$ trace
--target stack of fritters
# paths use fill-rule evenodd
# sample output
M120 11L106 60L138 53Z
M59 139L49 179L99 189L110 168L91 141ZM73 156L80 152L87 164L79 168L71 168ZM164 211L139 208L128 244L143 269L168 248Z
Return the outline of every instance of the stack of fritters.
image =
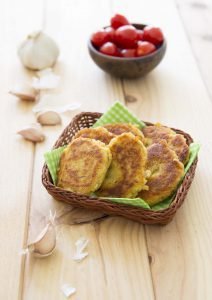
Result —
M184 136L180 134L176 134L173 130L168 127L162 126L161 124L157 124L152 126L147 126L143 128L143 133L145 137L145 144L147 147L153 144L153 143L157 143L161 141L161 140L165 140L168 144L169 147L174 151L175 151L180 161L184 164L186 164L189 158L189 148L186 142L186 140Z
M184 164L188 161L189 155L189 149L185 139L182 135L176 133L169 128L159 124L144 127L142 131L135 125L124 123L117 123L115 124L108 124L103 127L91 128L84 128L77 133L62 155L58 175L58 186L70 191L83 194L90 194L94 192L97 196L104 197L116 197L133 198L138 197L142 198L151 205L158 203L171 195L176 189L184 173Z

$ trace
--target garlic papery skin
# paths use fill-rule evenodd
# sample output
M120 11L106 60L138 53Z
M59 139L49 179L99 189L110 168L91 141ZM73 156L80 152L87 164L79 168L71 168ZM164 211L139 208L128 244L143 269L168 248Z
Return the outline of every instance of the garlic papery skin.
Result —
M37 257L41 258L46 257L52 254L56 246L56 231L54 223L54 217L51 217L43 230L42 230L34 241L28 245L29 252L33 254L36 258Z
M55 41L50 37L46 34L41 31L37 31L30 34L28 36L22 43L19 47L18 50L18 55L20 59L24 66L32 70L41 70L50 67L52 67L55 63L59 55L59 49Z
M79 239L78 239L75 244L76 248L76 250L75 255L71 258L76 261L80 261L84 259L88 254L88 252L83 252L87 246L89 242L89 240L83 237Z
M37 97L37 91L28 84L26 83L22 83L24 84L17 84L8 92L11 94L21 99L21 100L30 101L36 101Z
M74 103L70 103L70 104L59 107L56 109L58 113L59 112L65 114L68 116L70 116L73 112L74 111L78 110L81 106L81 103L77 102L72 102Z
M56 125L61 124L61 120L62 121L60 116L56 111L50 110L43 111L39 111L41 112L37 113L37 122L38 122L43 125Z
M76 292L76 288L72 287L70 284L66 283L65 283L61 286L61 290L66 297L67 298L68 298L73 294Z
M80 111L79 108L81 107L81 103L77 102L74 102L70 104L59 106L55 104L56 100L58 100L58 98L55 99L55 95L42 95L40 98L40 102L31 110L36 114L42 111L52 110L60 114L66 115L67 117L71 117L73 114L73 112ZM50 104L51 105L48 104L52 102L52 105Z
M33 123L17 132L17 134L19 134L25 139L34 142L40 142L44 141L45 137L44 133L42 132L42 128L40 124L38 123Z
M52 70L51 68L48 68L41 71L37 72L37 76L39 77L33 77L32 82L32 87L36 89L36 90L40 90L55 89L58 85L60 80L60 76L56 75Z

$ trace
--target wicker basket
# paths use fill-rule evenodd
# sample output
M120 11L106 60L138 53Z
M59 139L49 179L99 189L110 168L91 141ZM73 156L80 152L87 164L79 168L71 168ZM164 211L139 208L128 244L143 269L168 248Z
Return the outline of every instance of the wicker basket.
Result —
M44 163L42 174L42 182L49 194L51 194L56 199L70 204L77 207L80 207L89 209L100 210L110 215L118 215L145 224L166 224L170 222L174 216L177 210L182 204L187 194L195 173L197 162L197 158L193 163L183 180L177 191L175 198L168 208L158 211L149 210L124 204L118 204L98 198L78 194L61 189L53 184L47 165ZM99 113L86 112L78 114L64 130L55 144L54 148L60 147L69 143L77 132L81 129L87 127L91 127L98 119L102 115ZM177 129L172 129L177 133L183 134L187 141L188 145L193 141L189 134ZM146 122L146 126L153 124Z

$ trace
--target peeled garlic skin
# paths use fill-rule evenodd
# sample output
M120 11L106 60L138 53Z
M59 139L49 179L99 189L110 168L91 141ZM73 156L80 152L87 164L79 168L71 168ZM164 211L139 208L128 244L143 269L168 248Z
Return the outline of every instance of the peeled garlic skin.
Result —
M20 59L24 66L32 70L41 70L50 67L52 67L55 63L58 57L59 53L59 49L55 41L50 37L44 33L40 31L30 34L25 41L23 41L18 50L18 54L20 58Z

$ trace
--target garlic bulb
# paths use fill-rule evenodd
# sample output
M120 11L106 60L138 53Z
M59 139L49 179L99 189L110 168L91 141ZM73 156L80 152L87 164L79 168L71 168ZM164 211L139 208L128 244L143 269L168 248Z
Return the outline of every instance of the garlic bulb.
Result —
M38 122L43 125L56 125L61 123L61 118L59 114L55 111L51 110L45 110L43 111L39 111L41 112L37 113L37 122Z
M59 49L55 41L50 37L41 31L37 31L32 33L27 37L25 41L23 41L18 50L18 54L23 65L28 68L34 70L41 70L50 67L54 65L58 57L59 53Z
M36 101L37 95L37 94L36 90L29 85L30 84L24 83L22 84L17 84L8 92L11 94L21 99L21 100L30 101Z
M42 132L42 128L40 124L38 123L33 123L19 131L17 133L21 135L27 140L29 140L33 142L40 142L44 141L45 137L44 133Z

